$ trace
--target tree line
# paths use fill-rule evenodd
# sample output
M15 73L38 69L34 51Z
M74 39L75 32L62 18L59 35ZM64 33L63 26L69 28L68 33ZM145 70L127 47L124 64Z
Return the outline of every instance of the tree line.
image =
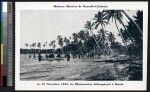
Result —
M56 40L54 40L50 42L46 41L42 44L41 42L28 44L30 43L25 43L26 48L26 53L39 53L43 52L44 53L63 54L67 54L67 53L75 55L79 55L83 56L88 54L97 55L99 56L102 55L117 56L123 54L126 56L138 57L142 58L143 42L143 11L138 10L132 19L124 10L102 10L104 11L99 11L94 17L92 20L86 22L82 29L78 32L74 33L69 37L63 37L60 35L57 36ZM114 23L116 28L118 32L117 36L121 36L122 43L118 42L116 39L114 32L110 31L112 30L106 30L106 28L112 23ZM130 21L126 24L125 25L125 17ZM60 48L56 48L56 44L60 46ZM94 34L95 29L97 32L97 34ZM45 49L41 50L43 46ZM37 49L36 51L33 49ZM22 53L24 52L22 49Z

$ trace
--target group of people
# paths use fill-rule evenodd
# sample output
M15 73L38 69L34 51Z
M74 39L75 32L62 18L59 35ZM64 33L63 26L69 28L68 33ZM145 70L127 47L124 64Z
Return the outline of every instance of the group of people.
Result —
M79 58L85 58L83 57L90 58L91 58L95 56L95 53L79 53L81 54L77 53L73 53L71 54L67 53L63 56L68 60L66 61L70 61L71 56L73 59L77 58L81 59ZM52 58L63 58L61 54L59 52L56 56L52 53L48 54L45 54L45 58L47 59ZM41 54L40 52L38 55L38 61L39 61L43 60L41 59L44 58ZM29 58L31 58L31 55L29 55ZM36 58L35 54L34 57L35 58ZM99 55L98 54L98 56L99 56Z
M47 55L46 53L45 57L48 59L49 58L55 58L54 54L51 54ZM67 61L70 61L70 57L71 58L69 53L68 52L65 56L66 59L67 57ZM39 52L38 57L38 61L41 61L42 60L42 56ZM62 56L59 54L58 53L56 57L60 58Z

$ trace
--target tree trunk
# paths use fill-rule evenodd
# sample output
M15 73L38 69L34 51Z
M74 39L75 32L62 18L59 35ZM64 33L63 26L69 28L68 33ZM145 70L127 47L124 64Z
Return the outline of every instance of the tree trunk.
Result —
M132 37L126 28L122 20L120 18L120 21L123 26L125 30L128 34L129 35L132 42L134 43L134 41Z
M108 44L109 51L110 49L111 54L114 54L110 46ZM106 38L107 44L109 42L107 37L105 36ZM103 27L102 25L102 30L104 30ZM105 35L105 33L103 34Z
M123 37L123 36L118 27L116 20L115 19L115 24L118 31L121 36L121 37L126 48L126 50L125 54L127 54L127 49L128 51L127 45Z
M94 39L100 51L101 51L100 48L100 47L97 41L96 40L95 36L94 38L94 34L91 29L90 27L90 32L91 32Z
M131 22L133 22L133 23L138 29L141 34L142 36L143 34L143 33L141 29L135 21L131 19L127 13L123 10L122 11Z
M63 46L61 46L62 50L62 55L65 54L64 51Z

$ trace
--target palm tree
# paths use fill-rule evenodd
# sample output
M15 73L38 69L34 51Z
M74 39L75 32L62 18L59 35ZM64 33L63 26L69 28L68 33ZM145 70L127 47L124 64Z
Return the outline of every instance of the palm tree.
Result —
M41 43L39 42L38 41L37 46L38 48L40 49L38 50L40 54L41 52Z
M143 40L139 37L141 37L141 33L138 31L136 30L138 30L136 26L130 21L128 23L127 29L130 33L133 39L134 39L134 43L133 43L129 46L127 47L131 50L131 48L133 48L135 49L132 49L133 51L130 51L130 54L140 57L142 56L142 51L143 47L142 43L143 45ZM141 11L137 11L136 15L132 17L136 18L135 19L135 22L138 23L139 27L143 30L143 12ZM129 39L126 35L126 31L123 30L122 32L125 39L128 40ZM138 52L139 53L134 53L134 52Z
M45 47L41 50L45 53L44 48L45 50L46 45L47 44L43 43L43 47Z
M100 47L98 43L99 42L97 42L93 32L92 31L93 24L89 21L87 21L86 25L85 23L85 27L88 31L89 29L91 33L93 38L94 38L95 42L99 49L100 51Z
M52 40L49 44L50 49L52 45Z
M32 44L29 44L30 49L32 49Z
M68 44L70 44L69 38L68 40L65 36L64 41L65 45L66 43L66 52L68 52Z
M55 44L55 40L51 41L51 43L49 45L53 47L54 51L53 54L55 54L55 49L56 45Z
M54 53L55 55L55 50L56 46L55 43L53 45Z
M25 45L27 48L29 44L25 43Z
M99 11L96 15L95 13L94 21L95 19L94 26L95 24L95 28L96 30L99 26L100 24L103 30L104 28L108 23L105 19L107 19L103 16L105 16L104 13Z
M69 39L68 40L65 36L64 41L67 46L70 42Z
M143 35L143 31L142 30L134 20L123 10L121 10L122 13L135 25L138 29L141 34L142 35Z
M99 30L98 31L98 35L97 39L98 39L100 44L102 47L103 48L104 46L104 51L106 54L106 45L105 41L106 39L106 35L104 34L106 34L104 30L105 29L101 29Z
M79 39L78 33L74 33L72 34L73 38L74 41L72 42L75 44L79 43L78 42L78 37Z
M132 16L135 18L135 22L138 24L142 31L143 29L143 11L137 10L139 11L137 11L135 16Z
M132 36L131 38L130 31L129 33L124 23L123 22L122 17L123 19L123 14L121 13L124 13L129 20L134 24L135 24L135 25L138 29L141 34L142 34L142 31L135 21L130 18L124 10L106 10L102 11L104 12L105 19L106 17L109 23L110 19L112 19L112 21L115 20L115 22L118 21L121 25L122 23L122 25L127 32L132 42L134 42ZM116 24L117 23L115 23L115 24Z
M85 41L86 37L85 36L85 31L84 30L80 30L78 33L79 38L82 42Z
M108 39L112 45L113 42L114 43L116 38L115 37L113 33L111 32L109 33L108 34Z
M62 54L63 52L63 44L64 46L63 41L63 37L62 39L61 35L58 35L57 37L58 43L62 49Z
M35 57L35 51L36 43L32 43L33 51L33 56L35 59L36 55Z
M46 53L47 56L47 41L45 41Z
M126 49L126 54L128 49L127 46L127 44L124 38L123 37L123 36L118 26L117 21L121 24L122 24L124 28L128 34L130 39L131 39L132 42L134 42L133 39L127 29L122 20L123 17L122 12L121 10L104 10L103 12L105 16L106 17L108 22L110 22L110 19L112 19L112 23L114 19L115 23L115 24L118 31L121 37Z
M104 28L107 24L108 26L108 21L107 23L106 18L102 10L102 12L99 11L96 15L95 13L94 21L95 19L94 26L95 24L95 28L96 30L99 26L100 24L101 26L101 28L104 32L105 31L104 33L104 35L106 35L106 31L105 29L104 31ZM103 37L106 37L105 39L105 43L107 47L107 44L109 49L111 53L113 53L112 50L108 44L108 39L107 38L106 36ZM105 48L106 51L106 47Z
M27 50L29 45L29 44L25 43L25 46ZM27 53L29 53L28 51Z

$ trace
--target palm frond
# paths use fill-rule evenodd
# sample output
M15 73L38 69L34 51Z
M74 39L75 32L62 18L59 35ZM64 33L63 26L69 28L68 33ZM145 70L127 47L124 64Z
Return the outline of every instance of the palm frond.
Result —
M100 23L97 23L95 27L95 29L97 29Z

